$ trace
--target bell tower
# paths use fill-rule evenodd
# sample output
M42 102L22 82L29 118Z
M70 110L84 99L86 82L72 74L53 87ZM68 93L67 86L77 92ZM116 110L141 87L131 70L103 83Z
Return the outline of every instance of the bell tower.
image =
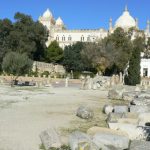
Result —
M109 20L109 31L111 34L113 30L112 19L111 17Z
M148 19L147 21L146 32L149 33L150 31L150 21Z
M136 18L135 21L136 25L136 29L139 29L138 24L138 18Z

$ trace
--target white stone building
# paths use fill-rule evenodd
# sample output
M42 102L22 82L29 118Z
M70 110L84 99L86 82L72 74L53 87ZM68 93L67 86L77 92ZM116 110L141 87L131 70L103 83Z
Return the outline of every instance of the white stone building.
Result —
M141 61L141 76L144 77L150 77L150 59L146 59L142 58Z
M132 27L138 29L139 29L138 24L138 19L133 18L130 14L126 6L125 9L122 14L116 21L114 27L113 24L112 19L109 20L109 29L107 30L101 28L94 30L90 29L90 30L85 29L73 30L69 30L65 28L65 25L63 21L60 17L56 20L54 18L50 10L48 9L44 12L42 16L39 17L39 21L45 26L46 26L49 32L49 38L48 36L47 47L51 42L52 41L57 40L60 46L63 48L68 45L72 44L78 41L87 42L93 42L97 40L101 39L105 37L110 33L114 33L112 32L118 27L120 27L127 31L128 29ZM146 37L150 37L150 23L148 19L147 24L147 26L144 32Z
M46 26L49 32L49 38L48 36L47 47L51 42L52 41L57 40L60 46L60 47L64 48L65 46L70 45L78 41L87 42L93 41L106 37L108 33L109 32L105 30L101 28L102 29L92 30L86 30L82 29L78 30L70 30L66 29L64 24L61 18L59 17L55 22L55 20L52 15L52 14L48 8L44 13L42 17L40 15L39 20L43 25L45 25Z
M101 28L94 30L87 30L82 29L76 30L69 30L65 28L65 24L64 23L60 17L56 20L54 18L50 10L48 9L45 11L43 15L39 17L39 21L45 26L46 26L49 32L49 38L48 36L47 47L52 41L57 40L60 46L60 47L64 48L65 46L70 45L77 42L77 41L88 42L93 42L102 39L112 33L117 27L121 27L122 28L126 31L132 27L138 30L140 30L138 26L138 19L133 18L130 14L127 8L126 6L125 9L122 14L116 21L114 27L112 19L109 20L109 29L107 30ZM146 76L150 77L150 59L142 59L141 62L141 76ZM142 31L144 33L146 38L150 37L150 22L148 19L146 29ZM135 34L137 33L134 33L132 37L133 39Z

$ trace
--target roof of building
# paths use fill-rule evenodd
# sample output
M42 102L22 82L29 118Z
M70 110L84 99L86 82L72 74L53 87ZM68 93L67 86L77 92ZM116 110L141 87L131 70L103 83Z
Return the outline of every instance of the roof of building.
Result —
M59 17L56 21L56 25L59 26L64 26L63 20Z
M135 19L131 16L128 10L127 6L126 6L124 11L122 15L118 18L115 24L115 28L120 27L124 29L128 29L132 27L136 27L136 23Z
M50 10L48 9L43 13L43 17L46 18L53 18L53 16Z

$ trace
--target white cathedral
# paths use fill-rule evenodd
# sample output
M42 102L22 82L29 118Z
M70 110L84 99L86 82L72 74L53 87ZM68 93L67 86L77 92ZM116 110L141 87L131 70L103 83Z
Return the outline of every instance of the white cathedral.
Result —
M44 12L42 16L39 17L39 22L40 22L48 29L49 33L48 41L47 41L46 45L48 46L52 41L56 40L63 49L64 49L65 46L71 45L79 41L84 42L95 42L106 37L110 34L113 33L116 28L120 27L124 29L126 31L131 28L136 28L134 29L140 30L138 26L138 19L133 18L130 14L126 5L125 9L122 14L116 21L114 27L113 24L112 19L109 20L109 29L107 30L101 28L94 30L90 29L90 30L85 29L73 30L69 30L65 28L65 25L63 21L60 17L56 20L54 18L50 10L48 9ZM146 76L150 77L150 59L141 59L141 76ZM150 37L150 22L148 19L146 29L142 31L145 35L146 39ZM134 37L134 33L132 37L133 39Z
M97 40L102 39L107 36L109 35L107 34L113 33L113 32L116 28L120 27L127 31L128 29L132 27L138 29L139 29L138 24L138 19L134 19L130 14L126 5L124 12L123 10L123 14L119 17L115 23L115 24L113 27L112 19L109 20L109 29L107 30L101 28L94 30L81 29L79 30L69 30L65 28L65 25L63 21L60 17L56 20L54 18L50 10L48 9L42 14L44 15L39 17L39 21L45 26L46 26L49 32L49 38L48 36L47 47L52 41L57 40L60 46L60 47L64 48L66 46L74 43L78 41L87 42L93 42ZM147 24L147 26L144 32L146 37L150 37L150 23L148 19Z

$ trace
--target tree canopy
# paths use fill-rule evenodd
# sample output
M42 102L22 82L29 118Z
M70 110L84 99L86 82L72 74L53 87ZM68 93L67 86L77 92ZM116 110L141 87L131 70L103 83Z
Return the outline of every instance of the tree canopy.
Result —
M4 56L8 51L10 51L9 45L8 42L8 38L10 33L13 29L13 25L11 21L8 19L3 19L5 20L0 20L0 64L1 64ZM1 65L0 66L0 71L1 69Z
M64 52L64 59L63 63L67 70L68 71L79 71L90 70L91 66L83 60L81 52L84 46L84 43L80 42L75 43L77 44L70 45L65 47Z
M46 55L45 53L46 57L46 61L49 63L58 63L62 62L63 56L63 49L59 47L59 45L57 41L53 41L46 50Z
M115 53L114 58L115 56L114 60L114 63L118 69L118 71L123 71L125 69L126 65L128 62L131 56L133 48L132 46L132 42L127 33L121 28L117 28L114 32L114 33L107 37L109 38L107 38L108 42L114 43L113 44L112 53Z
M140 83L140 78L141 80L140 73L140 66L141 56L141 52L143 51L145 44L145 40L141 37L136 38L133 42L133 50L132 55L129 62L128 74L125 78L125 83L128 85L135 85Z
M18 76L27 74L32 67L32 63L33 63L31 59L29 59L29 57L24 53L25 54L21 54L17 52L11 52L7 53L3 60L2 65L3 70L8 74L10 74L18 77Z
M124 70L131 56L132 52L132 43L127 33L121 28L117 28L111 35L109 35L105 38L95 43L86 43L83 49L82 50L83 59L87 60L86 61L91 63L93 67L94 67L99 71L103 72L105 75L106 71L114 73L117 73Z
M2 58L3 58L5 54L12 51L21 53L25 53L31 58L35 60L43 60L46 47L45 43L46 43L48 35L48 32L44 26L37 21L38 22L33 21L33 20L30 16L17 12L14 17L15 21L13 24L9 19L0 20L0 60L2 63Z
M132 53L135 53L135 49L139 49L143 51L143 47L141 48L137 42L137 48L135 45L135 40L134 43L131 39L134 32L138 34L142 31L136 31L136 29L131 29L126 33L122 28L118 28L111 34L110 34L105 38L99 41L91 43L86 43L78 42L72 45L66 46L64 50L60 47L56 40L52 42L47 49L46 44L48 37L48 32L46 28L42 24L37 21L34 21L31 16L17 12L14 17L15 21L13 23L8 19L0 20L0 63L1 65L5 55L12 52L16 52L17 56L19 54L27 55L30 59L38 61L43 61L49 63L63 63L67 71L74 71L78 72L85 71L95 71L95 70L103 72L103 74L108 75L115 73L123 72L126 67L128 62L133 62L131 60L131 56L134 57ZM145 47L146 52L146 57L150 57L150 40L149 38ZM0 64L0 70L2 68Z
M104 72L106 68L111 66L114 61L115 57L115 53L113 51L114 46L112 42L107 42L107 39L104 39L102 40L97 43L85 43L85 44L82 50L81 55L82 53L82 58L86 64L89 64L90 65L98 71L100 71L104 73Z

